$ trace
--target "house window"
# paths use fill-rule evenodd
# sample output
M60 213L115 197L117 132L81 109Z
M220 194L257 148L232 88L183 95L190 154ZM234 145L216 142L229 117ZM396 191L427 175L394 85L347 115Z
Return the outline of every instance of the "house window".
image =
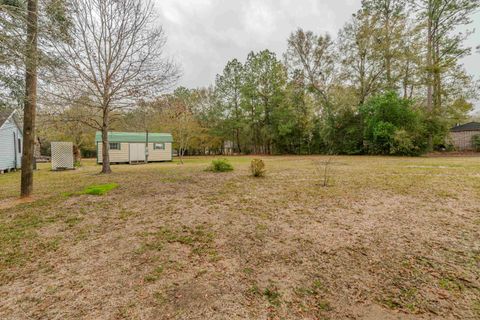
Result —
M22 153L22 148L21 139L20 138L16 139L18 140L18 153Z
M111 143L113 142L109 143L109 146L110 150L121 150L121 144L117 142Z
M154 143L154 147L153 145L154 150L165 150L165 144L163 143Z

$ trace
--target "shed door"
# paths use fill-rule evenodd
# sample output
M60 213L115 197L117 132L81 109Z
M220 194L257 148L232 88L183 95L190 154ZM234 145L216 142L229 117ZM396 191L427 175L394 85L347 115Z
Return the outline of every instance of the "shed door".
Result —
M130 161L145 161L145 144L143 143L130 143L129 149L130 151Z

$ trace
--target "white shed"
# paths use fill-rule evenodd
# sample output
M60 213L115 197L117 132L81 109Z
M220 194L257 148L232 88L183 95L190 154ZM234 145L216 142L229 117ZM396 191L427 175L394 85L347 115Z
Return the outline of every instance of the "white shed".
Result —
M173 155L173 138L171 134L167 133L126 132L109 132L108 135L110 163L130 163L153 162L172 161ZM102 150L102 137L101 132L97 132L95 139L97 147L97 163L103 163Z
M10 171L21 167L23 139L23 135L20 124L16 111L12 111L0 110L0 172Z

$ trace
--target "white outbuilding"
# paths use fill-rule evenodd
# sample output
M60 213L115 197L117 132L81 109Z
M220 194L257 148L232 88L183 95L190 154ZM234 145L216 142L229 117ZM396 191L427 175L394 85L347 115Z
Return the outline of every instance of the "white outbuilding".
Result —
M109 151L110 163L128 163L151 162L172 161L173 157L173 136L169 133L158 133L136 132L108 132ZM101 132L97 132L95 137L97 152L97 163L103 163L102 152L102 136Z

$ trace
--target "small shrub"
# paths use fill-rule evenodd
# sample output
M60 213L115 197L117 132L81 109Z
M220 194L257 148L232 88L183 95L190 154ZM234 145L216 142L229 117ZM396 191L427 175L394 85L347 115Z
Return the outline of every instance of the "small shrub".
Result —
M252 174L255 177L262 177L264 176L266 171L265 167L265 163L260 159L253 159L250 166Z
M77 168L81 167L82 165L80 161L75 161L74 163L74 167Z
M479 134L472 136L472 144L475 151L480 151L480 134Z
M218 172L224 172L233 171L233 166L225 159L214 159L211 164L207 169L207 171Z

